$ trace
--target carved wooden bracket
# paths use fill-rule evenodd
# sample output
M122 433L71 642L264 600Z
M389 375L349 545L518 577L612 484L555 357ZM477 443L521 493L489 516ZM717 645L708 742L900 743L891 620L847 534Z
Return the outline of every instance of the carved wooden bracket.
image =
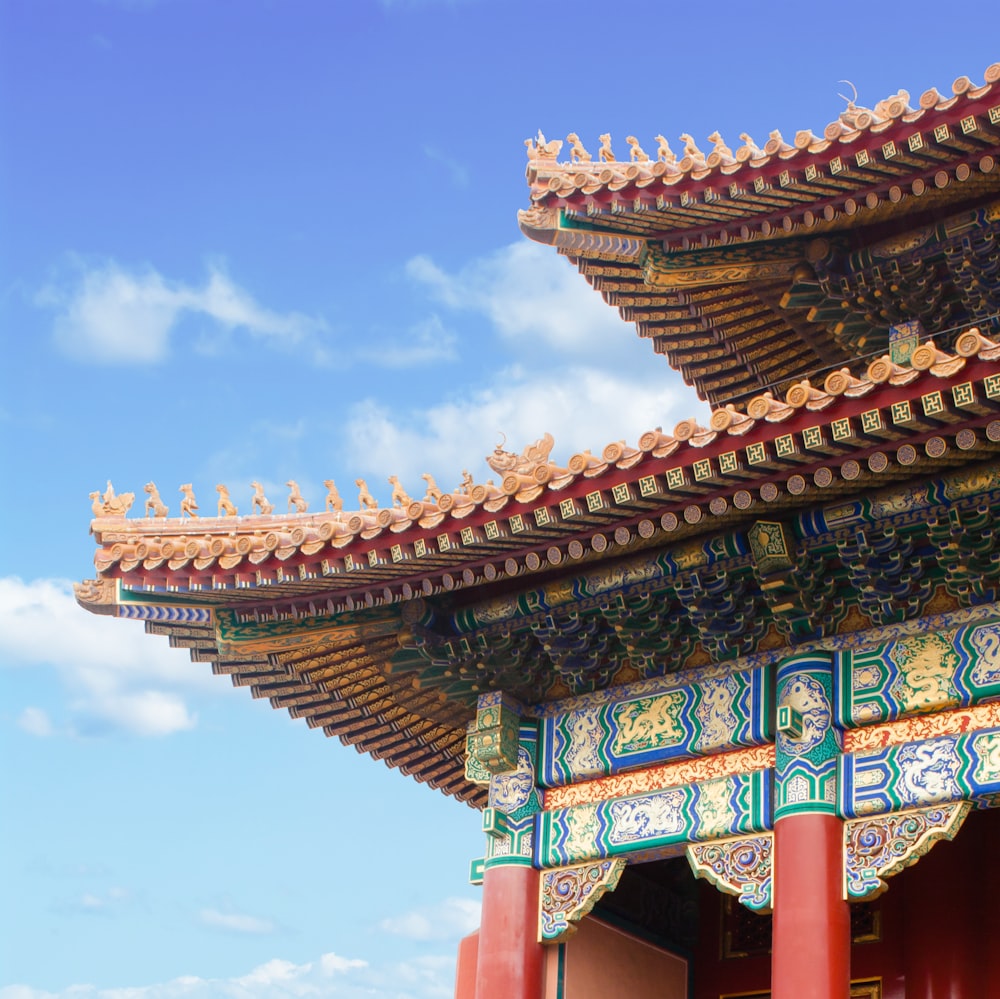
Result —
M884 879L897 873L927 853L937 841L953 839L973 805L967 800L951 803L846 821L844 827L845 894L848 899L873 898L884 892L888 887Z
M772 904L773 868L773 833L768 832L752 836L691 844L686 849L686 856L695 876L704 878L726 893L736 896L741 904L757 912L770 912Z
M560 943L572 934L580 920L589 913L602 896L616 887L626 864L624 859L610 859L541 871L540 894L539 942L546 944Z

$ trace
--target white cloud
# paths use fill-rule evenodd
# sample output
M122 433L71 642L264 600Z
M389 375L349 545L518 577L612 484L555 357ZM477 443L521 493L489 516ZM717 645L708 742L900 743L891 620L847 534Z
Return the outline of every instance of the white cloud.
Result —
M235 284L218 266L210 266L206 281L200 286L169 280L152 268L127 269L112 259L94 266L78 265L78 274L69 287L50 285L38 295L38 304L55 309L54 334L58 346L74 358L99 363L146 364L162 361L169 352L170 342L182 320L193 316L207 324L203 336L210 346L227 333L241 332L276 345L306 349L317 362L328 360L318 336L326 330L325 322L299 313L277 313L259 304L249 292Z
M707 408L669 365L638 337L633 325L622 321L567 260L550 248L522 240L473 261L450 274L427 256L413 257L405 271L445 312L481 314L523 363L495 366L488 381L462 388L427 408L405 410L371 397L354 405L341 438L338 456L354 474L367 475L373 488L391 471L414 496L422 493L421 473L432 472L445 492L458 486L463 468L468 468L477 482L493 476L483 459L505 435L507 450L519 451L549 431L556 438L552 459L563 466L574 453L588 449L599 454L607 444L623 439L633 445L644 432L659 426L669 430L682 418L708 416Z
M470 177L468 168L437 147L429 144L424 144L423 149L425 156L433 162L440 164L451 176L452 181L457 187L464 188L469 187Z
M70 584L65 580L43 579L26 582L16 577L1 577L0 582L0 662L7 666L52 666L57 670L66 693L71 730L84 735L119 730L142 736L159 736L192 728L197 720L185 700L191 693L220 692L231 689L212 675L207 665L192 663L186 651L169 647L164 639L147 637L141 623L88 614L75 603ZM52 734L56 729L45 710L26 706L18 721L21 728L37 736Z
M430 955L373 970L364 960L347 958L334 953L325 953L316 960L299 964L280 958L270 959L242 975L224 979L184 975L163 983L143 986L104 988L79 983L55 993L20 984L0 988L0 999L217 999L222 996L231 999L331 999L450 999L453 993L454 959L441 955Z
M469 310L486 315L501 335L508 338L542 342L558 349L569 351L578 358L590 353L614 363L614 345L636 337L635 327L621 320L616 309L609 307L569 262L550 247L523 240L469 263L453 274L447 273L426 255L413 257L406 265L407 276L425 287L438 302L455 310ZM661 366L665 375L669 370L664 360L650 357L650 361Z
M265 934L272 933L275 927L272 921L244 914L236 913L223 913L213 909L202 909L199 915L201 922L207 925L235 932L249 934Z
M48 737L54 733L54 727L47 713L40 708L29 706L23 710L17 721L18 727L29 734L39 737Z
M76 901L74 907L85 912L93 914L109 914L129 901L130 895L127 889L119 887L113 887L103 894L92 892L84 892Z
M377 341L373 346L360 349L357 353L358 359L389 368L405 368L432 363L456 361L458 356L455 347L456 339L454 334L447 329L437 315L433 315L413 325L402 339Z
M386 932L417 941L448 940L462 937L474 931L480 925L481 901L450 897L435 905L417 908L400 916L387 918L380 923L380 928Z
M663 377L621 375L593 368L571 367L558 372L511 370L499 373L493 384L469 392L420 411L393 411L373 399L354 406L342 441L350 448L343 460L352 469L371 477L370 486L382 480L388 471L398 475L412 496L422 492L420 476L425 470L441 476L437 484L446 492L458 485L462 468L469 467L477 481L498 477L481 461L506 434L506 450L519 451L549 431L556 439L552 459L563 466L573 454L588 448L598 455L608 443L622 439L634 445L643 433L657 426L672 428L678 420L695 414L698 408Z

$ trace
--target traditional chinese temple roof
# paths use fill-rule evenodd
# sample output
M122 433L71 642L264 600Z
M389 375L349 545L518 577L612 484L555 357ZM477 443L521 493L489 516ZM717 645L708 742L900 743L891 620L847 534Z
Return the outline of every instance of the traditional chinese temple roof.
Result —
M519 456L498 447L488 459L502 484L472 484L442 493L430 478L426 495L412 500L396 481L393 506L378 510L363 483L357 511L344 511L332 483L328 511L310 513L294 483L290 500L301 512L277 515L258 489L254 515L240 517L227 489L219 488L219 517L171 517L151 482L146 518L129 519L129 496L94 493L97 578L77 586L77 599L91 611L144 620L147 627L293 716L469 803L482 805L485 790L464 778L465 732L480 693L499 688L530 704L719 663L745 664L771 650L997 598L1000 558L992 526L1000 514L1000 494L980 492L989 475L976 462L1000 452L1000 344L970 329L947 354L928 342L908 350L908 364L882 357L857 376L837 370L818 385L800 381L782 398L762 393L745 408L716 408L707 428L685 420L670 433L651 429L633 445L620 442L555 463L548 435ZM193 488L181 487L190 514Z
M1000 270L1000 62L987 68L983 86L963 76L954 82L951 97L929 89L913 105L903 90L867 109L851 101L820 137L805 129L788 142L775 130L760 146L745 132L733 150L716 131L702 150L688 133L676 154L661 134L647 153L633 135L628 137L629 159L619 161L607 134L592 157L574 132L567 139L570 159L559 161L562 141L528 140L530 207L518 213L521 230L532 239L558 247L604 297L710 402L727 402L772 387L785 390L791 380L885 352L889 326L917 319L947 349L960 330L985 323L1000 312L997 275Z
M606 161L558 163L559 143L532 142L528 172L534 205L520 217L527 234L557 246L716 406L706 427L692 420L558 460L549 434L518 454L498 447L486 458L497 479L442 491L430 476L415 499L394 476L391 506L380 508L362 480L353 512L329 479L324 511L317 511L289 481L288 513L277 513L258 482L245 498L218 484L217 517L201 516L193 484L182 485L179 516L148 483L144 518L128 518L135 494L92 493L96 577L77 586L77 600L91 611L133 619L307 724L473 805L485 804L485 788L465 778L466 732L480 694L500 690L538 711L558 699L708 668L733 670L837 636L1000 600L1000 464L1000 258L999 63L980 88L961 78L949 99L928 91L913 111L903 93L866 111L851 104L821 139L808 133L728 151L717 136L711 153L649 159L631 136L632 162Z

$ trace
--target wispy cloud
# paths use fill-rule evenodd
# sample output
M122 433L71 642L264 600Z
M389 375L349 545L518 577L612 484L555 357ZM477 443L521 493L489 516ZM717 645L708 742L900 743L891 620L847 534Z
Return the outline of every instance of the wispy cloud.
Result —
M470 468L478 482L492 474L480 462L504 434L509 450L520 450L549 431L557 440L552 460L563 464L572 454L588 449L598 453L609 443L623 439L635 444L641 434L655 427L672 427L679 419L708 414L691 389L636 334L588 285L568 262L548 248L522 241L502 248L449 273L428 256L415 256L406 264L406 273L446 314L442 324L464 312L484 316L499 338L527 360L519 364L497 365L485 381L453 390L448 397L425 408L405 408L373 397L360 401L352 408L337 456L353 474L364 474L377 483L390 471L400 476L415 495L424 471L445 477L437 483L445 490L458 486L463 468Z
M467 167L437 147L429 144L424 144L423 151L427 158L443 167L450 176L456 187L467 188L470 183L470 174Z
M481 902L464 898L450 897L437 904L418 908L398 916L384 919L379 927L386 932L416 941L448 940L467 935L480 926Z
M245 914L230 912L223 913L215 909L203 909L199 914L199 919L203 924L232 932L255 935L268 934L274 932L275 926L272 921Z
M74 984L58 992L50 992L19 983L0 988L0 999L217 999L221 996L231 999L364 999L449 999L453 995L454 959L443 955L428 955L374 969L364 960L349 958L330 952L312 961L298 964L278 957L268 960L244 974L224 979L184 975L166 982L142 986L102 988L86 984Z
M358 349L357 358L388 368L408 368L434 363L446 363L458 360L455 335L446 328L438 316L433 315L410 327L401 338L376 339L371 346Z
M74 908L89 914L102 915L109 915L114 913L130 900L130 894L128 890L120 887L112 887L105 892L85 892L75 901Z
M17 720L18 727L29 734L42 738L54 735L55 729L47 713L42 709L32 706L28 706L22 711Z
M68 355L87 362L107 364L151 364L164 360L185 318L201 320L202 347L213 350L229 334L243 334L274 346L304 350L317 362L329 360L321 335L327 331L325 321L296 312L280 313L260 305L251 293L237 285L218 264L209 267L205 282L197 285L169 279L151 267L128 268L111 259L93 265L77 260L70 276L54 280L36 296L37 305L54 310L53 335L58 346Z
M487 316L501 336L522 342L539 342L558 349L572 352L574 357L600 356L604 361L612 357L615 344L636 338L634 327L622 321L616 310L605 304L599 294L591 289L571 264L552 249L525 240L512 244L471 262L454 273L447 272L428 256L420 254L407 262L406 271L411 279L424 287L437 302L454 310L470 310Z
M163 736L195 727L197 719L186 699L195 692L222 692L230 689L211 676L205 665L192 663L186 652L146 636L141 624L87 614L75 602L68 581L43 579L27 582L15 577L0 578L0 661L8 668L46 665L56 668L66 699L67 723L59 728L43 709L29 705L22 710L17 724L25 731L38 737L56 734L96 735L118 731L141 736Z
M598 454L609 443L623 438L634 444L642 433L657 426L670 427L696 410L670 382L654 375L620 375L594 368L569 367L562 370L534 371L512 368L499 373L493 383L420 410L393 409L373 398L355 405L342 440L349 443L349 452L340 459L358 473L378 477L391 470L416 491L423 471L452 477L454 481L439 480L440 487L446 491L458 485L462 467L471 468L477 481L492 473L476 458L487 455L504 434L508 450L519 451L549 431L557 441L552 457L559 464L565 464L573 453L589 449Z

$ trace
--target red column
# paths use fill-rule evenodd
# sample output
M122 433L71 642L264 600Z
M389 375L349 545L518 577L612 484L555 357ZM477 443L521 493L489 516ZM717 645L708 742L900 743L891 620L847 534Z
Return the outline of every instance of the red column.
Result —
M1000 982L994 981L989 992L981 974L995 958L997 943L982 936L980 931L988 921L984 884L988 883L990 869L995 863L992 850L982 855L983 865L978 866L975 849L977 828L967 819L969 827L961 830L954 842L937 843L913 868L906 870L904 919L905 999L995 999L1000 993Z
M455 999L475 999L478 952L479 930L460 940L456 968L456 978Z
M504 865L487 868L484 875L482 912L479 939L475 999L541 999L542 985L543 949L538 940L539 873L534 869L526 866Z
M791 814L776 821L773 865L772 999L848 999L850 984L850 917L843 886L843 822L838 816L816 813Z

